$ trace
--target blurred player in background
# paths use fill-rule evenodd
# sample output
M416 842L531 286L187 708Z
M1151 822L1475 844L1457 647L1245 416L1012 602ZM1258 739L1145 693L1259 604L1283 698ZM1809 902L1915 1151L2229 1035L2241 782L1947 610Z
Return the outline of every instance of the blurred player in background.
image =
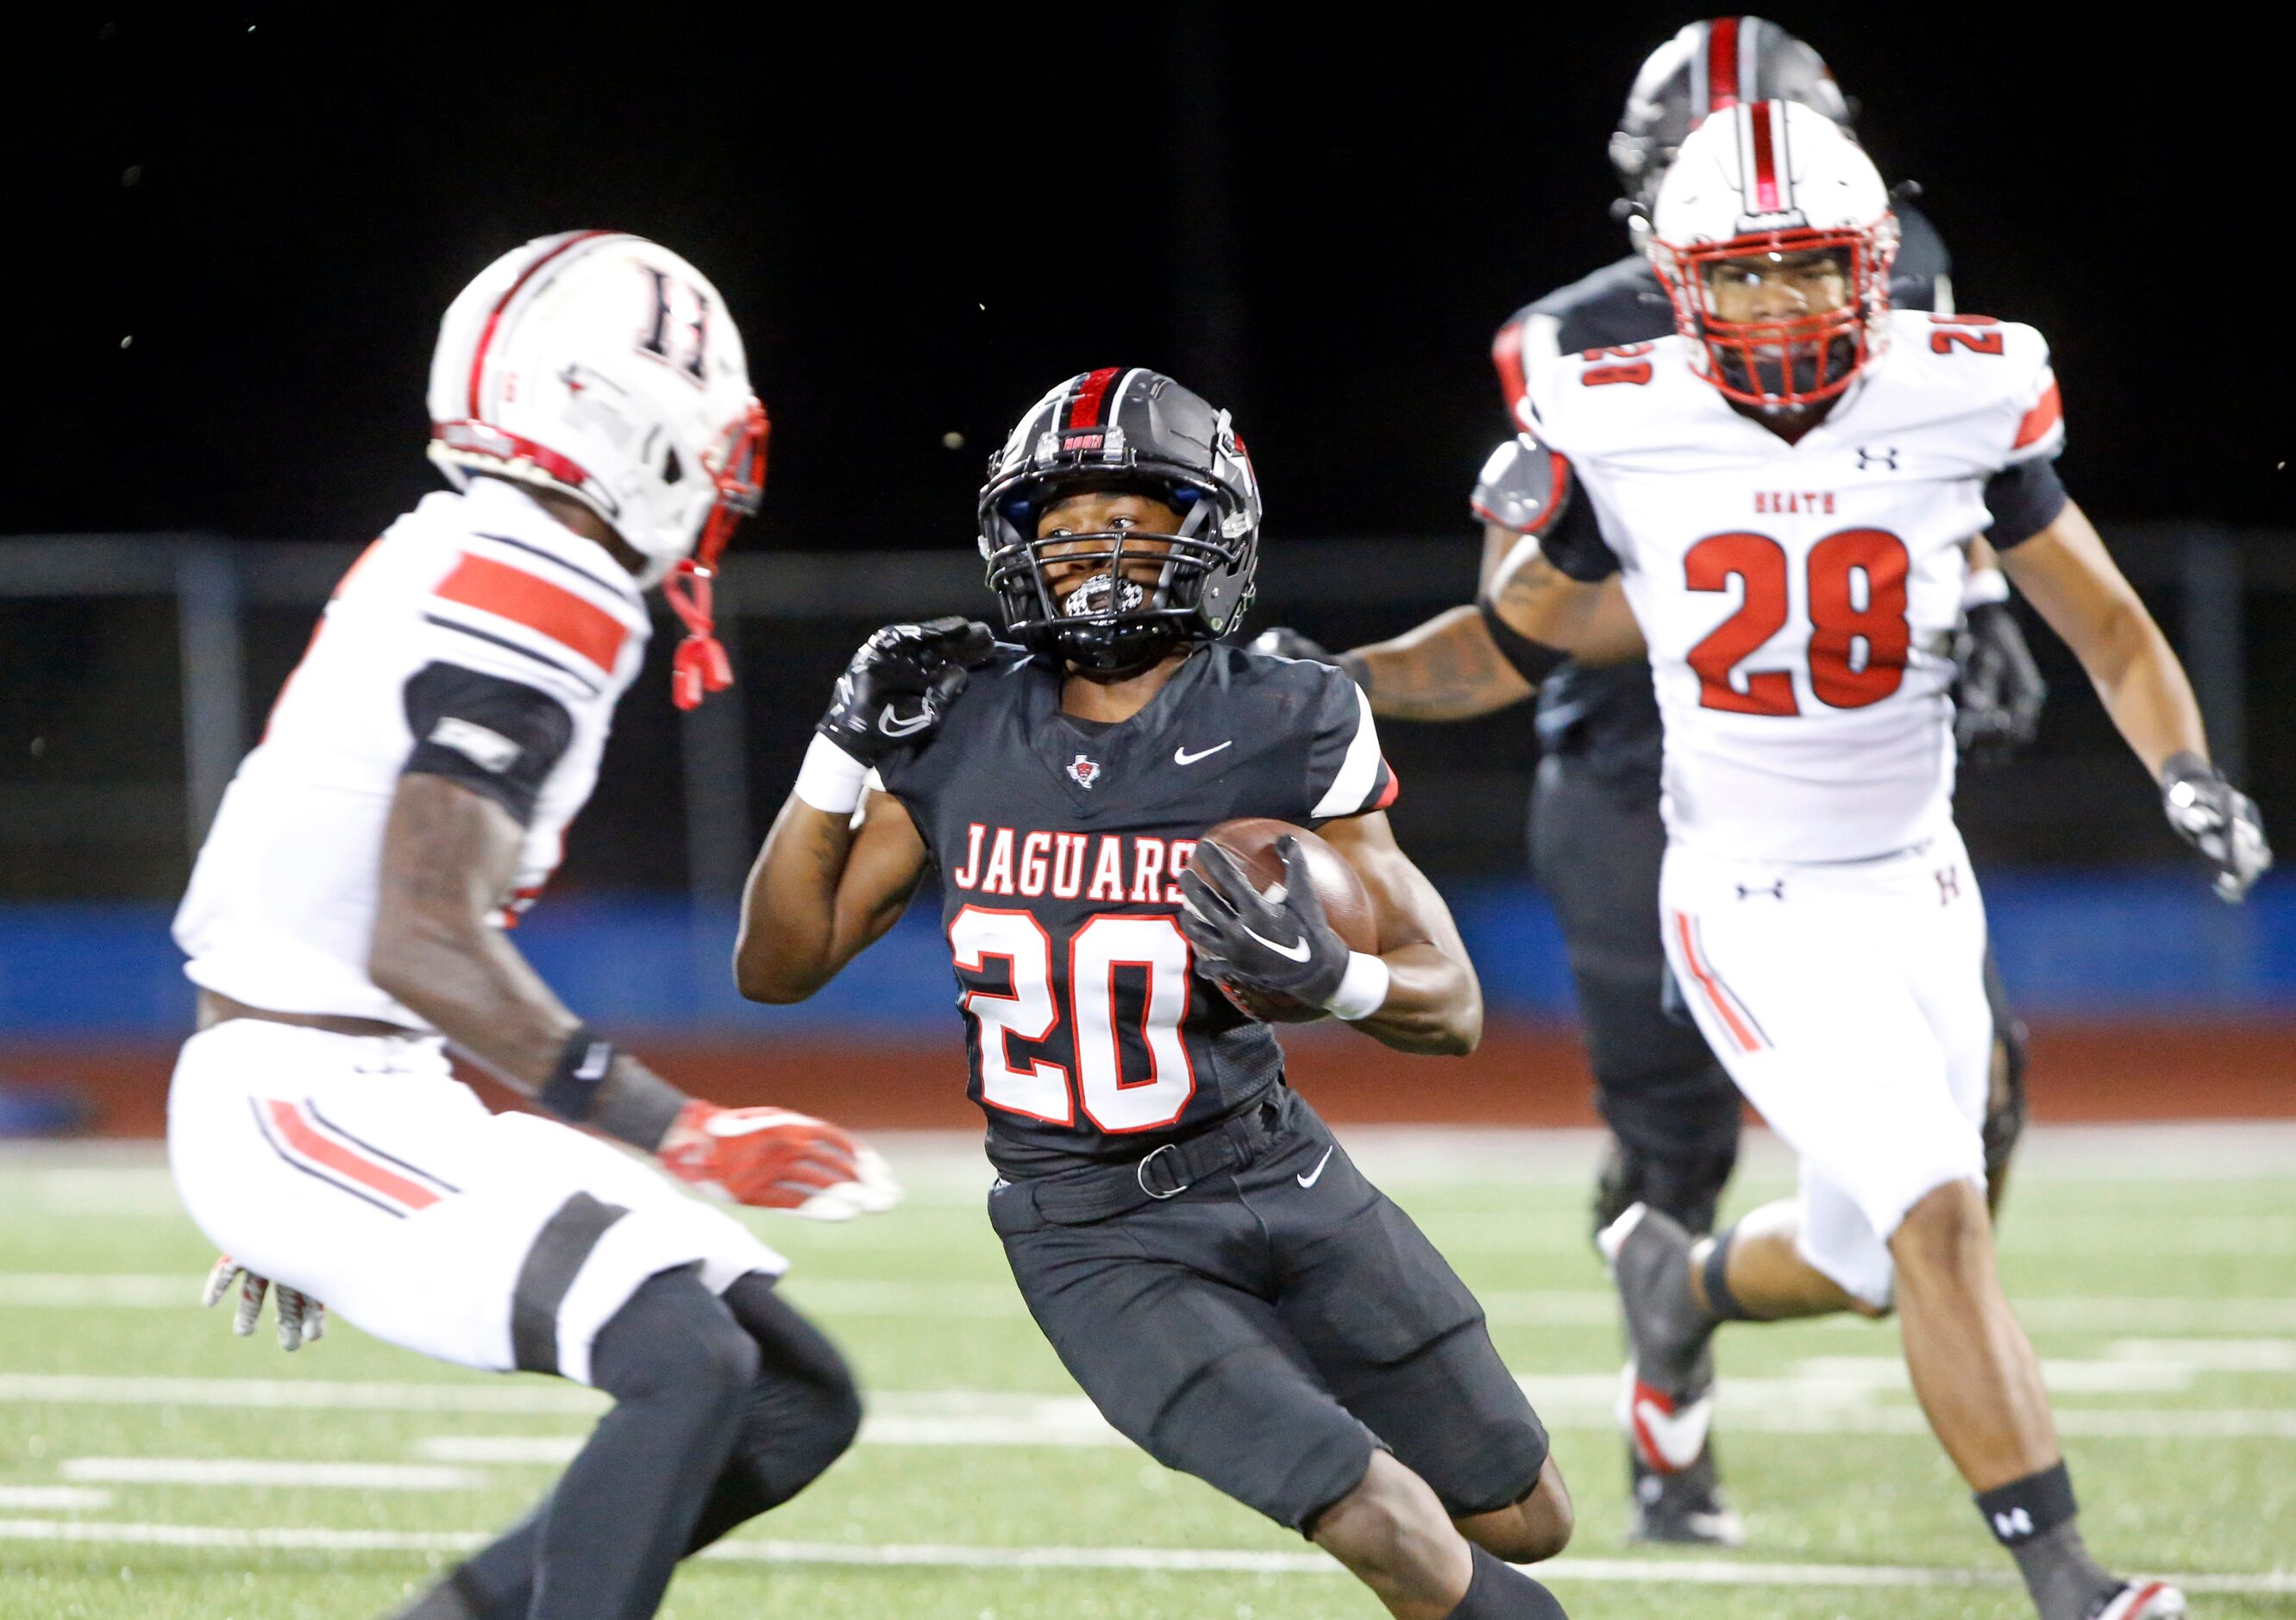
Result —
M2163 637L2055 474L2064 432L2058 387L2040 333L1985 317L1891 311L1887 293L1897 224L1873 163L1832 120L1793 103L1767 100L1717 113L1686 137L1656 197L1648 243L1678 328L1652 344L1592 351L1550 366L1526 392L1527 419L1554 459L1559 514L1507 558L1484 602L1481 628L1527 682L1538 684L1582 646L1615 574L1651 651L1665 736L1661 925L1669 963L1705 1036L1746 1097L1800 1158L1800 1192L1703 1241L1646 1203L1634 1204L1602 1236L1626 1305L1633 1352L1624 1417L1650 1464L1693 1454L1709 1416L1707 1345L1718 1323L1897 1309L1915 1394L1992 1532L2014 1556L2042 1620L2129 1620L2184 1613L2173 1586L2110 1576L2087 1552L2035 1354L2000 1288L1985 1196L1982 1139L1993 1020L1983 989L1984 911L1953 817L1952 656L1971 537L1988 532L2021 592L2070 646L2225 898L2238 900L2271 861L2254 806L2212 768L2188 680Z
M996 1182L988 1206L1022 1295L1065 1365L1113 1426L1168 1467L1194 1475L1325 1547L1403 1617L1560 1616L1554 1597L1506 1563L1551 1557L1569 1539L1571 1509L1541 1424L1493 1348L1477 1301L1410 1220L1362 1176L1285 1077L1283 1049L1245 1002L1325 1009L1401 1052L1465 1053L1480 1037L1480 990L1446 906L1395 842L1383 812L1397 789L1360 691L1329 666L1267 657L1219 643L1250 600L1261 513L1256 478L1227 416L1165 376L1113 367L1070 378L1030 409L994 462L980 503L980 544L1013 646L959 618L881 629L856 654L750 877L736 971L745 994L781 1003L810 996L896 920L930 868L936 868ZM1205 832L1240 816L1316 826L1360 877L1377 918L1377 950L1353 951L1330 924L1295 839L1283 886L1262 893Z
M454 484L394 523L347 576L218 812L175 925L199 991L200 1032L184 1045L169 1096L169 1154L177 1188L199 1227L226 1250L209 1299L242 1274L238 1330L250 1331L267 1282L276 1284L283 1348L318 1336L322 1299L376 1336L465 1367L547 1372L604 1390L618 1402L535 1515L406 1611L422 1620L651 1616L680 1557L800 1491L851 1443L860 1404L838 1351L773 1291L785 1262L740 1224L571 1122L653 1155L676 1178L741 1202L831 1219L889 1206L895 1192L876 1157L832 1125L775 1109L728 1110L687 1097L578 1020L536 975L504 934L558 863L564 829L592 792L615 705L641 667L651 625L641 592L661 582L691 633L674 662L682 705L731 678L709 629L709 568L762 485L765 427L735 329L710 283L676 254L626 234L586 231L537 240L497 259L446 315L430 375L431 456ZM488 1110L449 1071L448 1042L568 1123Z
M1536 725L1542 752L1529 814L1532 867L1563 928L1599 1109L1614 1138L1595 1191L1594 1229L1601 1230L1635 1201L1646 1201L1694 1233L1708 1232L1737 1156L1742 1106L1737 1090L1668 984L1655 903L1666 835L1660 817L1660 721L1644 644L1622 597L1612 596L1581 649L1538 688ZM1565 354L1645 343L1674 330L1669 302L1642 246L1660 182L1686 135L1715 112L1767 97L1793 101L1849 129L1852 110L1818 53L1774 24L1751 15L1691 23L1652 53L1639 70L1610 148L1636 251L1528 306L1501 327L1493 353L1517 433L1488 458L1471 504L1484 522L1483 586L1520 537L1554 521L1561 495L1548 453L1524 432L1527 390ZM1463 608L1391 643L1341 656L1383 717L1432 720L1468 719L1521 700L1530 689L1494 652L1473 610ZM1980 541L1964 590L1956 728L1962 743L1996 752L2030 740L2045 690L2008 603L2006 580ZM1736 1544L1743 1530L1723 1501L1712 1448L1657 1471L1630 1446L1629 1540ZM1986 1131L1989 1195L1997 1199L2024 1114L2024 1041L1987 958L1997 1046ZM1900 240L1889 288L1894 307L1948 312L1953 307L1948 253L1933 226L1902 199L1919 188L1900 186ZM1281 629L1260 637L1267 650L1323 657L1319 646Z

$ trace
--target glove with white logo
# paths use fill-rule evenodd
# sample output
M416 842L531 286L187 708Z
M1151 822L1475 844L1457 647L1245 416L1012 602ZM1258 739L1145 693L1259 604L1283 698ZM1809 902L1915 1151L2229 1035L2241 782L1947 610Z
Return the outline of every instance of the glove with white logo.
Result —
M1351 955L1349 945L1330 926L1298 840L1287 836L1275 846L1284 860L1285 880L1281 888L1263 896L1225 849L1208 840L1198 843L1178 882L1184 897L1178 925L1194 950L1203 971L1220 983L1249 991L1274 992L1316 1008L1330 1005L1347 973Z
M227 1254L219 1256L204 1286L201 1304L209 1308L222 1300L237 1280L237 1299L233 1320L233 1332L239 1336L251 1336L258 1321L266 1290L274 1289L269 1280L249 1271ZM322 1303L283 1284L275 1287L277 1338L282 1351L291 1353L324 1336L325 1309Z
M981 622L951 615L917 624L896 624L878 629L862 646L838 680L832 703L816 730L865 767L874 767L895 749L923 740L936 727L969 680L970 670L993 655L994 633Z
M768 1107L729 1109L698 1100L687 1104L655 1152L668 1172L710 1195L750 1206L781 1210L809 1219L838 1221L892 1208L901 1193L882 1157L836 1126L797 1112Z
M1959 672L1954 692L1956 744L1964 753L1982 760L2000 760L2032 743L2048 690L2012 609L2006 603L1992 602L1971 606L1954 651Z
M2213 883L2218 896L2228 902L2241 901L2255 881L2274 864L2257 806L2201 756L2185 751L2171 757L2161 772L2164 809L2171 825L2215 869Z

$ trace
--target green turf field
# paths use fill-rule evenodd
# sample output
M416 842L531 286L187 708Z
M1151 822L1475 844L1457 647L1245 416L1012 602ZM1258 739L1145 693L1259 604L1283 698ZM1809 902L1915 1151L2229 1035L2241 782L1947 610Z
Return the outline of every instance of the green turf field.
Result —
M210 1252L176 1208L155 1157L91 1151L0 1157L0 1616L63 1620L379 1616L540 1493L596 1409L587 1394L545 1379L456 1374L337 1326L324 1343L291 1359L192 1306ZM1099 1616L1283 1620L1380 1615L1378 1606L1297 1539L1124 1446L1085 1407L1016 1300L981 1212L978 1154L943 1141L896 1149L912 1196L896 1214L838 1229L765 1219L759 1229L798 1262L788 1287L847 1346L873 1398L865 1442L808 1493L680 1575L664 1612L685 1620L1024 1620ZM1583 1217L1589 1140L1482 1135L1364 1137L1357 1156L1421 1221L1487 1301L1498 1344L1547 1418L1580 1508L1578 1539L1550 1578L1575 1616L2012 1617L2029 1611L1906 1394L1891 1327L1851 1321L1725 1333L1721 1454L1751 1540L1740 1553L1685 1558L1620 1544L1622 1455L1610 1422L1619 1344ZM2192 1575L2199 1615L2296 1616L2296 1133L2276 1128L2045 1134L2021 1168L2002 1235L2008 1280L2048 1364L2092 1544L2111 1562ZM1741 1173L1740 1206L1786 1185L1774 1156Z

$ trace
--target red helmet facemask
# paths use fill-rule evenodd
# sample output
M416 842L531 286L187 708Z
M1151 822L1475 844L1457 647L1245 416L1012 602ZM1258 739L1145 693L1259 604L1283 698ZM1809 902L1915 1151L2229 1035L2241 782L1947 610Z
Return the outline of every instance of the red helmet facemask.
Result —
M1768 410L1807 407L1837 397L1881 347L1888 310L1888 276L1898 243L1895 217L1887 214L1866 227L1797 228L1751 233L1719 241L1683 244L1657 240L1651 253L1672 302L1678 332L1704 347L1706 362L1700 374L1729 399ZM1835 253L1843 266L1847 295L1841 307L1826 312L1742 322L1725 321L1715 313L1708 274L1724 262L1751 259L1821 253Z
M688 632L674 654L671 700L682 711L695 709L708 693L723 690L734 684L730 659L714 634L713 582L719 557L742 520L758 511L764 486L770 424L762 405L752 397L742 419L729 427L719 448L704 465L718 491L693 555L680 561L662 583L663 595Z

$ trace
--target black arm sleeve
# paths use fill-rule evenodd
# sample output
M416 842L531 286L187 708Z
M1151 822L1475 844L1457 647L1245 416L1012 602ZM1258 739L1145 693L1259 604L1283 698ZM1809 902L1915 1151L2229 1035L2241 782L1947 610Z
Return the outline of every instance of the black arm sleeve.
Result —
M441 776L497 802L523 826L531 823L540 787L572 743L573 718L557 699L531 687L447 662L433 662L409 678L403 691L404 710L415 743L402 772Z
M1596 583L1620 571L1619 560L1602 534L1592 504L1583 491L1574 488L1563 496L1562 508L1538 537L1539 549L1547 561L1565 575L1585 583Z
M1983 498L1993 518L1986 537L1997 551L2006 551L2038 534L2055 520L2070 498L2058 476L2053 457L2042 456L2005 469L1987 480Z
M1556 668L1568 661L1568 654L1560 649L1524 636L1501 620L1490 599L1483 598L1477 605L1487 629L1498 650L1531 687L1538 688Z

